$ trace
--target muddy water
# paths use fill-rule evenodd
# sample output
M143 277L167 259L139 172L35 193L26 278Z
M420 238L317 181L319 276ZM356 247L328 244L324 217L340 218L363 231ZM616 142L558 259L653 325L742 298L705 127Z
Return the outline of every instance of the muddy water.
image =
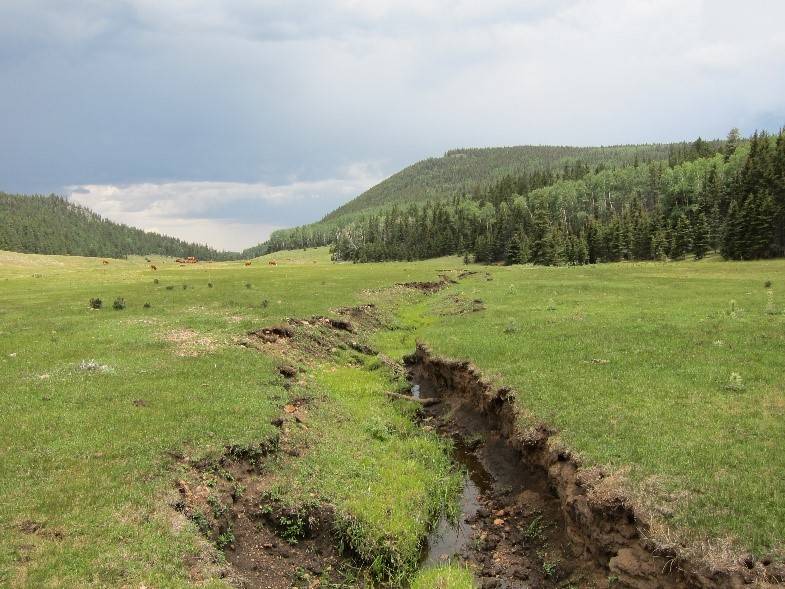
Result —
M451 403L448 396L431 391L427 380L419 381L413 373L411 394L418 398L441 397L442 403L424 409L423 424L454 440L452 459L464 468L466 474L460 502L460 514L455 522L442 517L431 533L423 552L422 566L426 567L450 560L466 563L472 567L480 587L510 589L559 586L576 573L559 511L558 500L549 485L545 471L526 466L518 451L513 448L485 417L465 405Z
M469 523L475 520L479 512L483 507L480 501L481 494L489 494L493 485L493 479L461 437L456 435L452 437L454 443L452 455L454 462L463 466L465 470L462 493L459 501L460 512L456 521L450 521L445 515L441 518L429 536L423 555L422 566L428 566L448 561L456 555L461 554L473 539L474 531Z

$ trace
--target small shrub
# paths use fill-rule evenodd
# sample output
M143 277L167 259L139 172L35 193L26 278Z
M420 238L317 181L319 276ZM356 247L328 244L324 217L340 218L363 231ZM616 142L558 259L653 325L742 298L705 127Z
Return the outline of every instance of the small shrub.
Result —
M204 514L199 511L194 511L190 518L195 524L201 533L206 536L209 534L211 528L208 520Z
M145 302L143 306L143 307L147 309L151 308L151 304L149 302Z
M174 288L174 286L172 285L168 285L167 287L166 285L166 290L173 290Z
M247 289L248 289L252 288L252 284L248 282L244 282L246 283L244 284Z
M89 302L89 307L93 309L101 309L103 304L101 299L99 298L91 298Z
M214 495L209 495L207 501L211 508L215 518L221 517L227 510L226 506L222 504L220 500Z
M188 286L187 284L183 284L182 287L183 290L185 290L189 287Z
M546 577L551 578L555 578L557 573L557 564L553 562L545 561L543 564L543 571Z
M512 320L508 322L504 328L504 333L511 334L517 333L521 330L517 323L513 320Z
M545 538L545 531L546 527L544 523L541 515L537 515L529 524L523 533L525 539L532 542L542 542Z
M126 304L123 297L118 297L113 301L113 305L112 306L114 310L124 310L126 306Z
M265 299L261 302L261 306L264 310L265 309L268 307L269 303L270 302L266 299Z
M772 284L771 280L766 280L764 285L766 289L767 289L771 288Z
M208 282L207 284L208 288L213 288L213 284L212 282Z
M289 515L283 515L278 518L278 522L281 529L279 536L291 545L297 544L301 539L305 537L306 531L306 521L298 514L293 514Z
M153 281L153 283L157 285L158 283L159 285L159 279L155 278Z

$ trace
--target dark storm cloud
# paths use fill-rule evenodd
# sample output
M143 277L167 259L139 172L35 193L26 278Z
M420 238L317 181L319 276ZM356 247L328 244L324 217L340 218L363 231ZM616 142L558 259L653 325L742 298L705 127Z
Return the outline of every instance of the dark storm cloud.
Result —
M210 224L213 243L235 247L241 234L252 243L275 227L313 220L397 168L454 146L535 143L595 144L722 136L731 125L744 128L780 126L785 118L785 37L780 26L785 8L778 2L633 1L391 1L118 0L7 0L0 4L0 189L28 192L63 191L72 186L79 200L116 219L149 228L174 227L180 236L200 222ZM283 198L270 205L269 187L280 189ZM152 201L138 198L140 193L157 195ZM129 206L115 206L124 197Z

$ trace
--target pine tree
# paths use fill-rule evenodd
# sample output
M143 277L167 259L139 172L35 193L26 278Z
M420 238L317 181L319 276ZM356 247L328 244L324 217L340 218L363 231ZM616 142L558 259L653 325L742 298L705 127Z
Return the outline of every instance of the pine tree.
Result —
M653 260L665 261L667 258L667 252L668 248L667 245L668 239L665 231L659 228L652 236L651 246L652 256Z
M508 265L522 264L521 253L521 242L520 235L516 233L511 238L507 245L505 256L505 263Z
M709 250L709 230L705 215L701 210L696 214L692 229L692 250L696 259L702 259Z
M730 204L724 228L722 242L720 251L722 256L726 259L742 259L743 255L740 240L743 233L742 219L737 199L733 199Z
M553 241L553 237L548 217L545 211L541 208L536 210L533 216L533 240L531 244L531 261L536 264L543 265L553 265L555 256L555 247Z
M739 129L735 127L728 133L724 149L724 154L726 162L737 149L740 139L740 133Z
M685 255L691 248L691 230L689 221L685 215L681 214L677 220L675 227L672 234L672 242L670 256L674 259L683 259Z
M774 205L773 200L768 192L758 192L750 197L744 205L747 211L745 215L746 227L746 259L758 259L768 257L770 253L774 234Z
M719 249L722 239L723 227L719 204L715 202L711 209L711 213L709 221L709 229L708 240L710 248L714 251Z

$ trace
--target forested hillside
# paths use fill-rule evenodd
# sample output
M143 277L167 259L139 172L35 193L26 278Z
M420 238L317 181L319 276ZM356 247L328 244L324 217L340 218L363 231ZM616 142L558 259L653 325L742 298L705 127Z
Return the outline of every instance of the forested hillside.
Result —
M145 231L106 220L88 209L71 203L62 197L13 195L0 192L0 249L26 253L79 255L84 256L119 257L135 254L143 255L152 254L168 256L195 256L200 259L225 260L240 257L237 253L217 251L207 246L189 243L175 238Z
M655 161L664 161L673 164L684 159L685 155L693 150L692 143L672 143L593 147L545 146L457 149L449 151L442 157L426 159L400 171L331 213L318 223L274 232L267 243L270 251L325 245L333 242L340 228L370 214L380 214L394 206L404 207L411 203L419 204L448 199L456 195L477 194L507 177L515 177L540 171L558 172L577 165L591 171L629 165L642 165ZM722 142L698 140L703 149L716 150Z
M359 261L406 260L461 253L481 262L531 263L547 265L596 263L602 261L699 258L716 249L727 259L755 259L785 256L785 134L755 133L749 141L742 141L734 129L724 144L696 141L691 148L665 161L625 163L614 167L575 164L558 171L534 172L508 176L486 189L467 195L456 195L450 202L429 202L404 208L394 207L383 215L370 215L342 228L333 247L335 259Z
M447 151L443 157L426 159L407 167L326 216L328 221L345 215L379 207L416 201L435 200L486 187L490 184L507 176L536 171L557 169L570 162L579 161L593 168L599 165L623 165L628 163L667 159L674 156L688 145L650 144L619 146L596 147L544 146L519 146L511 147L458 149Z

